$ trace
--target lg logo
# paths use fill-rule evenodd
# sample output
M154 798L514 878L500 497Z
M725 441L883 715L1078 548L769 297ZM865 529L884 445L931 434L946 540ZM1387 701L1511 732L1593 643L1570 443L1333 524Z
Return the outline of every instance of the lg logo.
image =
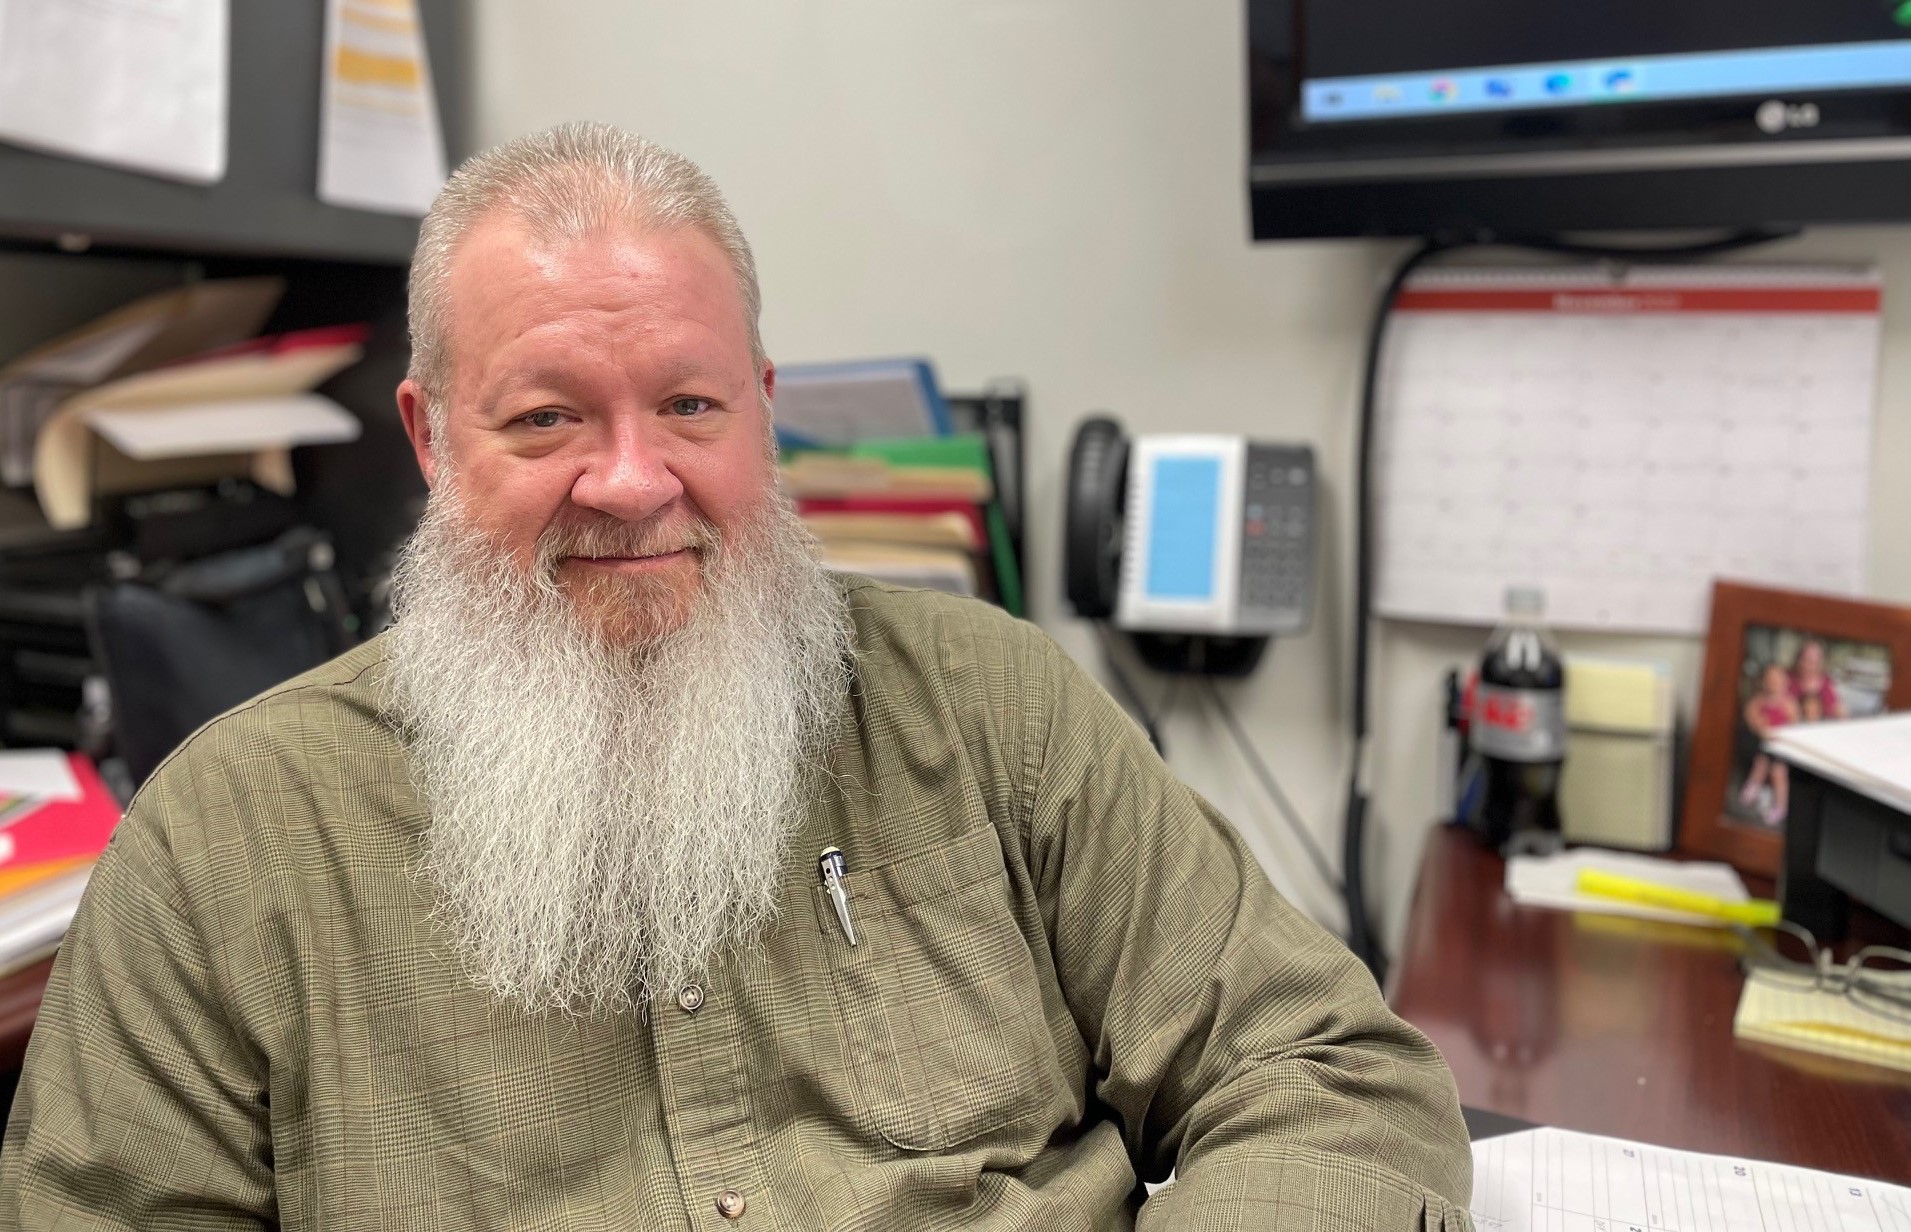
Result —
M1768 134L1778 134L1791 129L1814 128L1820 123L1820 110L1815 103L1789 104L1781 100L1773 99L1762 103L1756 110L1754 119L1759 129Z

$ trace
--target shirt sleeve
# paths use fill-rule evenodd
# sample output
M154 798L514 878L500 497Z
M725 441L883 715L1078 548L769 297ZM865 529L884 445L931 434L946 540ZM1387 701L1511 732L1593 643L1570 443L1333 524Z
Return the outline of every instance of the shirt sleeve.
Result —
M1094 1058L1096 1095L1120 1117L1129 1152L1143 1180L1178 1179L1143 1206L1140 1229L1466 1229L1471 1180L1470 1149L1451 1075L1431 1043L1387 1009L1372 978L1344 946L1279 897L1228 821L1170 773L1132 722L1065 654L1041 638L1036 672L1046 704L1028 708L1029 743L1043 751L1028 795L1028 857L1066 999Z
M150 788L122 823L96 869L57 959L31 1042L0 1155L0 1232L20 1230L252 1229L276 1225L266 1090L254 1060L224 1016L212 966L173 867L160 812Z

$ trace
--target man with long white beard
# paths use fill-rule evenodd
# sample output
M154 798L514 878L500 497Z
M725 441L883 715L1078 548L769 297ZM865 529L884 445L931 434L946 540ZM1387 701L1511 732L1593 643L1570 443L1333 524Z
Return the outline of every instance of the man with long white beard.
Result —
M757 339L758 290L749 248L713 184L682 158L607 126L576 124L478 155L452 178L424 224L412 275L413 364L398 403L433 494L394 578L394 630L202 728L148 782L101 862L55 968L0 1158L0 1229L1060 1229L1465 1228L1470 1160L1450 1076L1427 1041L1392 1016L1348 952L1279 899L1224 819L1170 775L1132 723L1039 631L979 603L824 574L775 482L774 370ZM1139 1185L1179 1176L1144 1205Z

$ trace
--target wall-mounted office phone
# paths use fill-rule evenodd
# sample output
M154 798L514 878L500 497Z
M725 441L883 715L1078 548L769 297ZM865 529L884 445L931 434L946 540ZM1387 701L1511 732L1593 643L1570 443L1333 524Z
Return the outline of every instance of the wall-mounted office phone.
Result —
M1310 623L1318 542L1315 466L1311 447L1257 442L1229 435L1151 435L1128 438L1114 419L1094 416L1080 425L1071 451L1065 549L1067 594L1079 614L1139 635L1217 635L1222 639L1252 639L1302 632Z

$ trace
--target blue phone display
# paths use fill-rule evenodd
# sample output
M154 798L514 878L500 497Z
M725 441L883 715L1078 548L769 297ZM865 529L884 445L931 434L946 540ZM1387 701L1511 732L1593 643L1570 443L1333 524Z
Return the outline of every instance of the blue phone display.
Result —
M1146 596L1152 599L1206 600L1213 597L1215 584L1214 559L1222 465L1219 458L1163 457L1154 461L1148 542Z

